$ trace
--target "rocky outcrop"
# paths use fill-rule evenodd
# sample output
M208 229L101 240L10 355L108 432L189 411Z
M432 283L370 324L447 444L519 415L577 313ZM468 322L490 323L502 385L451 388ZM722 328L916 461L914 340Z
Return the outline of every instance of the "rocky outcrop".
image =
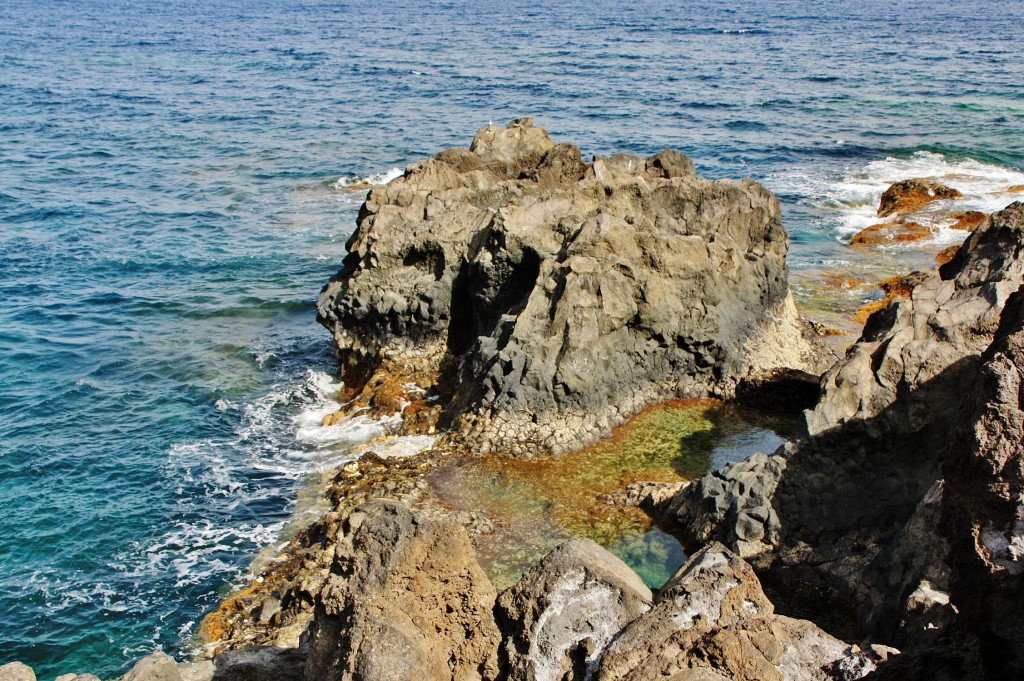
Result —
M590 540L573 540L552 551L514 586L501 594L497 606L498 619L505 636L502 646L504 678L512 680L558 681L567 677L581 679L588 677L601 651L623 627L650 609L653 596L637 575L619 559Z
M875 654L865 653L825 633L809 622L775 615L770 601L766 598L752 568L719 544L711 544L693 556L660 592L652 609L628 625L603 652L594 677L602 681L619 680L726 678L735 681L858 678L873 670Z
M830 593L857 604L870 632L878 639L900 643L917 641L950 619L950 574L940 509L947 507L946 495L961 499L961 476L943 478L940 466L957 427L970 412L963 399L972 394L984 351L993 341L1006 300L1024 283L1024 204L1016 203L991 216L967 240L950 263L916 283L908 298L898 298L871 317L861 338L822 379L819 403L804 415L797 437L770 457L759 456L703 478L679 494L671 505L671 516L690 543L717 537L750 558L759 567L825 587ZM985 484L1005 489L1007 484L989 476Z
M880 217L916 210L927 204L937 200L961 198L962 193L935 181L925 178L915 178L894 183L882 194L878 211Z
M310 634L306 680L349 679L396 680L414 678L468 680L495 677L500 636L491 611L497 594L477 562L464 528L449 521L427 519L394 502L382 501L361 505L347 518L344 536L338 541L331 573L319 595Z
M962 629L979 638L985 672L989 678L1024 678L1024 551L1024 292L1017 292L1007 304L996 340L984 355L974 393L972 414L953 440L944 468L947 484L942 511L942 526L950 544L949 560L951 564L950 597L962 620Z
M691 159L668 150L646 159L621 154L584 163L576 146L557 144L527 119L480 130L470 149L453 148L410 166L402 177L368 193L341 272L324 288L318 304L319 320L333 332L346 386L355 392L373 383L375 372L403 370L441 398L441 423L469 436L478 450L504 448L514 453L558 452L586 445L647 404L676 396L731 395L739 379L777 368L820 370L832 355L806 337L789 295L785 255L789 245L775 196L754 181L710 181L695 177Z

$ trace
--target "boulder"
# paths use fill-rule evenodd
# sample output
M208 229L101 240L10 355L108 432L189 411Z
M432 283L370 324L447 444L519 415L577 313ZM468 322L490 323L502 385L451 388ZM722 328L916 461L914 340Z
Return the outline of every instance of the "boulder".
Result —
M735 681L756 680L859 678L875 669L870 657L805 621L775 615L772 604L765 596L751 567L720 544L713 543L694 555L658 595L653 608L627 626L602 653L594 678L603 681L619 680L728 678ZM826 668L857 669L861 674L843 677L827 672Z
M0 666L0 681L36 681L36 677L32 668L20 662L15 661Z
M497 602L496 614L505 639L502 644L503 677L512 680L557 681L563 679L584 679L603 648L624 626L650 609L653 595L635 573L619 559L590 540L578 539L566 543L549 553L514 586L502 593Z
M66 674L56 677L55 681L101 681L100 678L92 674ZM0 678L4 678L1 675Z
M878 211L880 217L916 210L933 201L944 199L953 199L962 197L962 193L933 180L925 178L915 178L894 183L882 194Z
M393 501L376 501L361 505L348 516L336 548L331 573L318 597L309 637L309 656L304 677L310 681L353 679L378 681L416 678L467 681L494 677L497 669L497 650L501 639L492 613L496 592L477 562L465 530L450 521L428 519Z
M934 234L933 230L918 223L900 220L872 225L856 233L851 239L850 244L854 246L872 246L919 241L931 238Z
M221 653L214 658L214 668L211 676L204 677L212 681L303 681L306 659L306 650L290 648L259 647L255 646Z
M413 380L441 397L440 427L466 434L480 451L499 449L525 455L574 449L595 440L648 404L678 396L731 396L740 379L784 367L819 372L835 359L800 322L788 290L785 256L789 244L775 196L754 181L706 180L695 177L691 159L668 150L647 159L621 154L584 163L576 146L554 143L527 119L480 130L470 149L452 148L408 167L403 177L369 191L340 272L326 285L318 301L318 318L333 334L347 390L373 389L375 373L385 371L393 383Z
M129 672L120 678L120 681L183 681L177 665L173 658L160 650L156 650L149 655L137 662Z

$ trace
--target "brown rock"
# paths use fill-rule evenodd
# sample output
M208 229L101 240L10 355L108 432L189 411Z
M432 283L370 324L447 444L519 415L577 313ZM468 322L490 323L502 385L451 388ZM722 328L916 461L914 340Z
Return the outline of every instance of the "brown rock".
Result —
M327 582L319 595L310 634L310 652L305 674L308 681L355 679L378 681L416 678L466 681L494 677L497 670L497 650L500 638L492 613L496 593L476 560L464 528L449 521L429 520L394 502L382 501L366 503L353 511L346 520Z
M960 247L958 243L945 248L935 256L935 261L937 266L943 265L951 261L956 254Z
M924 275L920 272L907 275L899 275L890 277L878 283L878 285L886 295L883 299L869 302L858 309L854 315L854 320L861 324L866 324L869 317L876 312L887 307L892 300L898 297L910 298L914 287L924 279Z
M989 215L979 211L967 211L965 212L957 212L950 215L956 221L951 227L951 229L973 232Z
M935 181L924 178L915 178L894 183L882 195L878 211L878 216L883 217L897 213L902 213L915 210L931 202L942 199L954 199L963 196L960 192Z
M1024 192L1024 183L1019 185L1014 185L1010 187L1006 190L1007 193L1011 193Z
M850 244L854 246L874 246L895 243L919 241L930 238L933 234L932 230L915 222L891 221L870 226L859 232L852 237Z

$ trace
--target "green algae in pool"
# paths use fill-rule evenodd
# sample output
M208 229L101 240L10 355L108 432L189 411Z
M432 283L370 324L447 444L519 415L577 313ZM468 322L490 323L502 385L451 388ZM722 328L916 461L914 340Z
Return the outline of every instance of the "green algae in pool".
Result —
M521 574L554 547L572 537L587 537L607 547L637 571L649 586L659 588L686 559L676 539L652 527L650 518L639 509L609 503L608 495L640 481L675 482L690 480L715 467L758 451L771 451L781 444L793 425L792 418L766 414L712 400L675 400L649 407L618 428L605 440L568 455L522 460L497 454L465 459L438 468L427 477L438 499L445 505L486 518L491 530L476 542L480 562L499 590L515 584Z

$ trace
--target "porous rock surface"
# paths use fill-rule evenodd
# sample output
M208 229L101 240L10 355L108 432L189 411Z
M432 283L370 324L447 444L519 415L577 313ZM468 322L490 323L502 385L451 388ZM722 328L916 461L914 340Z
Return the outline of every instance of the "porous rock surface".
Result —
M659 593L652 609L629 624L603 652L593 678L603 681L620 680L728 678L735 681L818 680L861 677L874 669L873 657L827 634L809 622L776 615L751 567L722 545L714 542L695 554Z
M426 518L393 501L373 501L359 507L348 516L344 535L336 545L331 573L319 595L310 632L306 677L309 681L355 679L381 681L417 678L465 681L495 677L500 636L492 615L496 592L477 562L464 528L450 521Z
M689 543L718 539L753 560L755 565L824 586L834 595L856 604L873 638L900 644L920 641L951 621L949 548L943 516L949 500L975 496L964 475L944 476L940 468L955 432L975 407L970 401L986 348L993 342L1004 305L1024 281L1024 203L1015 203L993 215L970 235L953 260L939 270L919 279L908 298L897 298L870 318L859 341L823 377L818 406L805 413L796 438L770 456L761 455L709 475L685 488L669 505L669 515ZM1012 489L1009 479L994 477L999 449L994 431L977 450L972 470L987 471L988 477L974 477L980 488ZM1006 537L1016 521L1006 508L996 534ZM1020 431L1011 446L1019 447ZM982 501L965 508L981 509Z
M653 595L637 575L619 559L592 541L577 539L566 543L549 553L514 586L502 593L498 600L496 612L505 637L502 646L503 676L511 680L558 681L566 677L583 679L604 647L624 626L650 609Z
M319 319L333 333L347 389L363 389L381 367L411 367L417 376L432 375L444 409L442 425L467 434L481 451L502 447L514 453L560 452L592 442L647 404L677 396L730 396L740 378L783 367L819 372L834 358L805 333L789 294L785 256L789 243L776 197L756 182L697 179L691 159L668 149L647 159L621 154L584 163L576 146L553 143L546 131L521 118L505 128L492 126L479 131L470 149L452 148L408 167L403 176L368 193L341 272L324 288L318 303Z
M936 181L925 178L914 178L897 182L890 186L882 195L877 213L881 217L915 210L936 200L961 198L962 193L957 190L944 185Z

